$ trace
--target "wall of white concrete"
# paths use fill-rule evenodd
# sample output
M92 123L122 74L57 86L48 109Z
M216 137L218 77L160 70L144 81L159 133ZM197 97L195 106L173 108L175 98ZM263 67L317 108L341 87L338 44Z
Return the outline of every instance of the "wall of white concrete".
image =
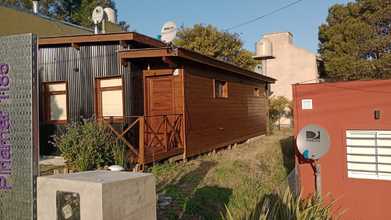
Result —
M274 59L264 61L263 65L267 66L262 68L267 71L263 73L276 79L277 79L276 83L271 85L272 95L279 96L284 96L291 100L292 100L292 89L291 85L294 84L304 82L309 82L313 83L318 81L317 59L315 54L305 49L297 47L293 44L293 37L291 33L287 32L283 32L279 33L274 33L266 34L262 37L272 42Z

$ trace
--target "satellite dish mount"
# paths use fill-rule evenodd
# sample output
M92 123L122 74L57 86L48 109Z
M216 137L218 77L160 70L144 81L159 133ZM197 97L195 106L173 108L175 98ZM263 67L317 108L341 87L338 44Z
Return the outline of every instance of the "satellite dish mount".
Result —
M317 195L321 197L321 169L319 159L323 156L329 151L330 145L330 137L326 129L314 124L310 124L302 128L299 133L296 139L297 146L298 150L305 160L309 160L314 171L315 179L315 187Z

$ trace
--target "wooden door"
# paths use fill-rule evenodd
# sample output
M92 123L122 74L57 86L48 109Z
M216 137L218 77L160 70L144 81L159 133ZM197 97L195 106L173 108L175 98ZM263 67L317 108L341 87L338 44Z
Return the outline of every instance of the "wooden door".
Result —
M170 115L174 113L174 102L173 81L173 77L170 75L165 75L161 76L152 76L146 77L146 116L153 116Z
M168 141L169 129L167 125L167 121L170 116L174 113L174 98L173 80L172 75L161 75L159 76L150 76L146 77L146 92L145 96L146 106L146 113L145 130L146 134L145 138L146 148L145 147L146 154L153 158L153 160L160 157L160 155L166 153L170 150L167 143Z

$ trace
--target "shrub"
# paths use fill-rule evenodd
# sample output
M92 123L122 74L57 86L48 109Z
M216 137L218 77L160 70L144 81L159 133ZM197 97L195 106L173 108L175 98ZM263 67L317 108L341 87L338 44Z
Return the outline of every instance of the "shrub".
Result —
M120 166L126 167L127 160L126 162L127 154L127 146L121 142L117 140L113 145L112 148L113 155L113 159L116 165L122 165Z
M67 165L76 170L81 171L89 170L103 167L106 165L111 165L115 163L120 163L117 165L125 165L125 147L121 144L115 141L115 140L108 128L101 124L97 123L93 120L87 120L82 122L73 123L67 126L62 134L56 135L53 137L54 145L60 150L61 154L67 162Z
M285 193L272 194L265 197L262 205L259 206L249 215L242 219L245 220L280 220L284 219L295 220L329 220L334 219L331 210L335 202L335 199L328 203L324 203L322 199L314 194L311 198L303 199L302 197L293 195L287 187ZM232 211L226 208L226 213L222 215L223 219L228 220L233 220L234 218L232 214ZM343 213L343 212L333 215L338 219Z
M292 102L289 101L286 97L280 96L271 96L269 100L269 124L271 132L275 124L276 126L277 124L279 131L281 127L281 122L280 122L283 117L290 118L292 118Z

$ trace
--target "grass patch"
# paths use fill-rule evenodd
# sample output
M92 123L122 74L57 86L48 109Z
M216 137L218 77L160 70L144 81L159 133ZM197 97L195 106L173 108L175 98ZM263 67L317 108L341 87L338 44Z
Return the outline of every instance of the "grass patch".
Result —
M262 137L250 143L243 143L231 150L226 150L215 155L207 156L202 156L187 163L171 164L159 164L154 166L149 170L157 177L157 190L160 194L171 197L173 201L169 207L162 208L158 208L158 215L159 219L222 219L226 214L227 207L234 219L245 219L249 216L253 216L255 211L262 201L265 195L272 193L274 189L285 186L284 182L288 174L293 167L294 163L293 158L293 142L290 131L285 130L283 131L277 131L271 136Z

